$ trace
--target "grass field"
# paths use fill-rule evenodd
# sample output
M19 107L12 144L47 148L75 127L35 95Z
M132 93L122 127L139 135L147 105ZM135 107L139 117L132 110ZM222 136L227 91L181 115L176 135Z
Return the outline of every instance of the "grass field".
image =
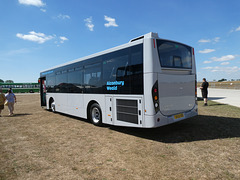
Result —
M240 108L224 105L210 101L208 107L203 107L203 102L199 100L199 116L174 124L154 129L143 129L107 126L105 127L98 127L94 126L85 120L47 111L39 107L39 95L35 94L17 96L18 101L15 107L15 117L8 117L6 108L0 118L0 180L17 179L21 180L32 179L36 180L41 179L97 179L101 180L122 179L151 179L187 179L191 180L206 179L240 179Z

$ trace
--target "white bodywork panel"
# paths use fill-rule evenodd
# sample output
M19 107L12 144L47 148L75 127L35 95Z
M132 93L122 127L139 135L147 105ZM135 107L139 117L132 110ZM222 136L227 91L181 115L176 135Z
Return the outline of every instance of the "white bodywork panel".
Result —
M159 92L160 110L163 115L167 116L184 112L192 110L195 105L195 75L175 75L163 74L159 74L158 77L159 88Z

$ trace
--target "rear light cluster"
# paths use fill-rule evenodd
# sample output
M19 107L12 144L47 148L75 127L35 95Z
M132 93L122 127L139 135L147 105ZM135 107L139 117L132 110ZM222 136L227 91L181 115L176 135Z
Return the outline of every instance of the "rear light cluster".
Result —
M153 102L156 114L160 109L159 106L159 95L158 86L158 82L157 80L152 88L152 94Z
M195 79L195 97L197 97L197 81Z
M195 74L195 102L197 105L197 76Z

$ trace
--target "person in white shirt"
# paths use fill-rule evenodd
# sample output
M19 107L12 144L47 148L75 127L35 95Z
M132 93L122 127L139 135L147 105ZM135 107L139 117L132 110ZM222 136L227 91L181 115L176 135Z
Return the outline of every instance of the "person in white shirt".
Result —
M9 116L13 116L14 107L14 103L16 103L16 97L14 93L13 94L11 89L9 89L7 94L5 95L6 99L8 102Z

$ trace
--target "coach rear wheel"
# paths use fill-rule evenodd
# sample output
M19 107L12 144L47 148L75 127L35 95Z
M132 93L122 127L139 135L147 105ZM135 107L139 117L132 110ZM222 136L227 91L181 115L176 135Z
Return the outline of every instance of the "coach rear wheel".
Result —
M52 112L56 112L55 105L55 103L53 99L50 101L50 105Z
M96 103L95 102L92 106L91 104L90 110L90 114L89 112L90 116L90 119L93 124L97 126L101 126L102 124L102 114L100 106Z

